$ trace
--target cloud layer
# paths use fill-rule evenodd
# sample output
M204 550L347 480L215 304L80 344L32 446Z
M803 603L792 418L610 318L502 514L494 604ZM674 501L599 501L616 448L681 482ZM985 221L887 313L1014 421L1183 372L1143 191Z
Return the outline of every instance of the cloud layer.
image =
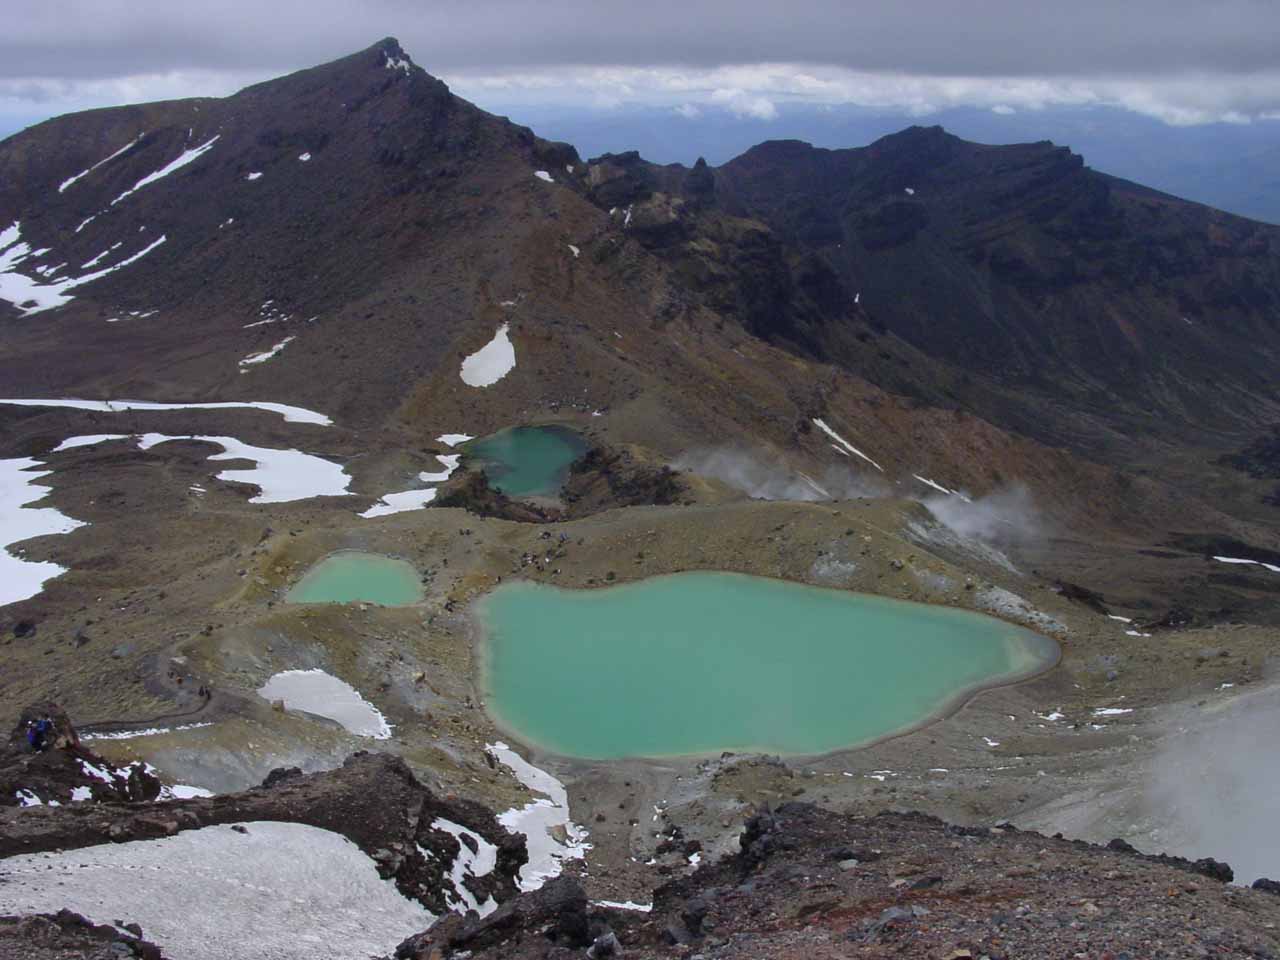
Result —
M754 0L652 0L646 3L491 0L376 0L358 5L325 0L189 5L156 0L66 0L60 4L28 5L0 35L0 107L38 112L177 95L222 95L247 83L341 56L389 34L397 36L416 61L480 102L592 105L611 110L633 104L666 106L691 115L708 108L768 121L793 102L871 106L922 113L959 105L1005 110L1092 104L1119 106L1175 123L1239 121L1280 114L1280 6L1266 0L1088 0L1056 5L1009 0L925 0L896 4L850 0L803 0L787 4Z

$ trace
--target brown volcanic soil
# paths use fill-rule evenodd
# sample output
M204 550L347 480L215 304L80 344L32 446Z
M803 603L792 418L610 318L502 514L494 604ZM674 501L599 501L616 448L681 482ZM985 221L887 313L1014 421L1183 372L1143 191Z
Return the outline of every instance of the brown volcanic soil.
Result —
M662 245L664 200L605 194L613 160L594 164L456 100L426 74L385 70L385 45L222 101L167 104L52 121L1 145L0 225L21 218L25 237L78 264L142 225L170 240L136 266L83 289L65 310L23 319L0 315L6 390L19 395L278 400L324 410L337 424L323 429L249 411L102 414L0 406L0 456L43 456L68 435L147 432L218 435L321 455L347 466L357 496L250 505L248 488L215 480L206 445L168 444L143 453L116 443L48 456L50 503L90 526L23 545L26 555L71 568L35 598L2 608L0 719L39 699L58 699L78 723L212 721L214 726L98 745L112 759L149 758L167 777L226 791L254 785L275 766L332 767L365 742L313 717L275 713L254 692L276 670L319 666L353 684L397 725L392 749L435 789L505 807L528 799L507 774L486 765L481 746L499 735L483 710L468 603L503 578L526 577L583 588L679 570L725 569L974 608L998 586L1064 624L1062 664L1036 680L981 694L940 723L867 749L777 763L758 758L597 765L533 756L567 783L574 818L591 829L595 846L586 864L592 896L641 898L665 874L688 869L682 851L657 852L671 822L710 850L727 850L755 808L798 795L843 812L916 807L965 823L1080 812L1051 807L1066 796L1088 809L1110 780L1135 789L1168 727L1160 706L1230 698L1219 683L1259 684L1276 639L1276 580L1263 568L1227 568L1205 559L1205 535L1275 550L1275 510L1260 501L1273 484L1212 461L1247 446L1271 407L1254 384L1208 412L1229 422L1153 439L1134 438L1179 403L1114 404L1107 388L1074 395L1079 372L1035 389L992 375L984 359L964 391L960 366L923 350L920 330L875 331L876 315L855 311L812 345L759 328L743 303L763 303L813 265L745 211L699 214L677 255ZM480 518L453 508L364 520L354 514L437 465L438 435L556 420L654 469L690 451L730 446L878 496L821 504L755 502L715 480L683 474L680 504L609 509L625 497L597 478L580 491L584 516L550 526ZM339 548L404 556L423 574L426 600L410 608L284 606L283 593L313 562ZM1030 490L1040 529L1006 547L1016 573L985 548L947 535L912 498L929 493L913 473L979 496L1020 482ZM141 191L75 236L74 225L187 145L196 105L202 137L223 137L202 161ZM458 379L458 363L509 321L518 364L497 386L475 390ZM1107 608L1144 625L1181 606L1193 615L1189 627L1139 627L1145 638L1053 589L1061 580L1100 593ZM131 139L143 127L153 132L115 168L57 196L56 184ZM884 473L834 452L811 418L820 417L883 466ZM1210 218L1227 256L1253 257L1248 228ZM298 337L279 357L242 375L236 362L290 334ZM1081 185L1075 166L1042 149L1030 159L1062 174L1068 200ZM803 283L782 319L815 302ZM1095 707L1134 708L1093 728ZM155 308L160 314L106 325L105 317ZM607 209L637 202L633 226ZM21 620L36 623L34 638L12 635ZM214 689L207 706L190 693L203 683ZM758 275L781 285L742 287Z

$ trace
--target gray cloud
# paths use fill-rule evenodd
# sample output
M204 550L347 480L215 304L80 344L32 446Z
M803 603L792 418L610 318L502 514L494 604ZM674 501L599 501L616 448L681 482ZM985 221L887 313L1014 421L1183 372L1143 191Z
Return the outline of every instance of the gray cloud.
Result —
M1176 122L1250 118L1280 110L1280 6L1267 0L1082 0L1069 4L1028 3L1024 0L920 0L910 3L822 0L783 4L768 0L649 0L645 3L554 0L375 0L357 5L329 0L176 4L169 0L29 4L0 34L0 99L11 104L43 98L74 106L107 101L132 89L219 94L247 82L339 57L389 34L397 36L416 61L482 101L554 100L611 107L668 100L671 108L708 106L766 119L789 100L884 105L923 113L959 103L1005 108L1106 102ZM738 66L758 70L753 82L741 85L723 79ZM758 67L774 64L773 77L760 78Z

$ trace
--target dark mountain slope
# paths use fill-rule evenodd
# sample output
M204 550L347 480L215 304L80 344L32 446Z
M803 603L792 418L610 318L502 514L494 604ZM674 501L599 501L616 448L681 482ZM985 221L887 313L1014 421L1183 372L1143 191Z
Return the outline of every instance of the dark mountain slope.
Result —
M1057 443L1080 437L1079 417L1094 418L1122 431L1251 428L1278 409L1274 374L1280 352L1280 231L1091 171L1069 150L1044 143L994 147L964 142L936 128L912 128L860 149L825 151L794 140L764 143L716 170L650 166L634 157L606 158L631 183L643 240L691 273L720 279L720 307L734 302L745 325L766 338L868 376L883 386L935 402L964 405L1005 425ZM595 189L603 205L624 192L611 181Z
M410 64L394 40L388 40L342 60L248 89L225 100L182 101L58 118L0 144L0 221L20 223L21 239L43 254L19 265L30 277L37 266L69 265L54 277L81 276L137 253L162 235L166 241L128 267L68 291L76 298L62 309L19 318L18 311L0 303L0 318L8 347L33 346L50 360L17 369L9 389L32 392L107 382L117 389L161 389L181 395L254 389L223 354L245 356L294 334L290 350L309 357L308 370L281 364L274 371L296 397L351 399L349 413L365 416L392 408L402 398L405 379L428 373L473 311L474 284L454 271L485 253L490 281L500 284L508 252L499 245L520 232L493 196L518 184L525 204L546 202L531 169L575 160L571 148L552 145L449 94L446 86ZM315 384L313 372L338 368L359 390L334 398L332 375ZM126 194L144 179L203 146L204 151L174 171ZM59 185L131 143L123 153L59 191ZM71 363L62 349L69 341L83 346ZM415 295L429 285L430 307Z

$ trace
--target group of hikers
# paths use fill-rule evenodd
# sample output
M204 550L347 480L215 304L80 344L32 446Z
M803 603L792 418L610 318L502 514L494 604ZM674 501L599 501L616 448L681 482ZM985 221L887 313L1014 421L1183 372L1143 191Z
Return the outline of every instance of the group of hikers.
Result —
M42 752L50 746L55 738L55 726L53 720L48 717L28 720L26 734L27 742L34 752Z

